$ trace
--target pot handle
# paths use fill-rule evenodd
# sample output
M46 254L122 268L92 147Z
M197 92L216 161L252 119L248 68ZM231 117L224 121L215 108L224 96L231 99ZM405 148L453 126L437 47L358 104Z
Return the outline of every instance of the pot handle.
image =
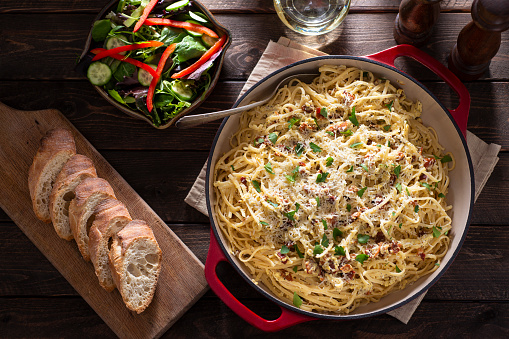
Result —
M228 262L228 261L217 241L214 233L211 228L210 245L205 265L205 277L210 287L223 302L238 315L250 324L261 330L268 332L278 331L297 324L308 321L315 320L314 318L301 314L292 311L280 306L282 312L278 319L272 320L267 320L261 317L252 311L235 298L219 279L216 273L216 269L218 264L223 261Z
M436 74L450 86L457 94L459 98L459 105L454 109L449 111L456 122L464 137L466 137L466 133L468 117L470 105L470 96L468 91L464 84L447 68L437 60L414 46L404 44L395 46L374 54L365 56L366 58L380 62L388 65L394 67L394 63L395 59L401 56L407 56L412 58L428 68Z

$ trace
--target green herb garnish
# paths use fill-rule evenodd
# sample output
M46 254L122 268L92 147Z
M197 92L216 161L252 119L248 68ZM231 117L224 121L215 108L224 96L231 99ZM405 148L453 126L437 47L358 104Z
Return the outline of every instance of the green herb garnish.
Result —
M235 171L235 169L233 165L231 165L232 171Z
M426 183L420 182L421 186L426 187L427 190L430 191L431 191L431 187L430 185Z
M300 257L298 258L304 258L304 256L300 250L297 244L295 244L294 247L296 251L298 256Z
M345 171L348 173L349 172L353 172L353 165L352 165L349 170Z
M270 204L272 206L276 208L280 205L267 199L266 202Z
M437 238L440 237L441 233L441 231L437 228L434 226L432 227L433 237Z
M336 237L341 237L343 235L342 231L337 228L334 228L333 231L333 239L335 240L338 238Z
M315 197L316 203L317 203L317 207L321 206L320 205L320 198L319 197Z
M320 244L316 243L313 251L313 254L316 255L323 253L324 250Z
M303 302L301 298L300 298L296 292L294 292L293 297L293 305L297 307L298 308L300 308Z
M386 106L390 112L391 110L392 112L392 108L394 101L395 100L391 101L391 103L386 105Z
M340 131L340 133L346 136L350 136L354 134L353 133L350 129L345 130L347 131Z
M355 109L355 105L353 108L352 106L352 111L350 116L348 117L351 122L356 126L359 126L359 123L356 117Z
M360 244L365 244L369 241L370 237L369 235L361 234L357 234L357 239Z
M439 192L438 197L443 198L445 198L445 195L442 193L440 193Z
M278 138L278 134L273 132L274 133L270 133L268 136L268 139L274 144L275 144Z
M355 260L362 264L363 264L364 261L369 258L369 256L365 254L360 254L356 256Z
M397 265L395 265L396 273L401 273L402 272Z
M401 171L401 165L399 165L395 167L394 169L394 173L398 179Z
M289 249L286 245L283 245L280 251L281 254L285 254L289 253L290 250Z
M266 226L268 225L268 223L264 221L260 221L260 224Z
M316 183L325 182L327 177L330 174L327 172L323 173L320 173L318 174L316 179Z
M367 188L368 187L365 187L357 191L357 195L362 198L363 195Z
M450 155L448 155L444 156L444 157L440 159L441 163L445 163L453 161L452 160L452 159Z
M327 108L323 107L322 109L321 107L320 113L323 117L327 118L328 114Z
M351 210L351 206L352 205L348 204L346 206L347 211L350 212Z
M299 158L302 154L304 150L304 146L302 144L298 143L297 144L295 147L295 151L298 157L299 155Z
M326 133L332 136L336 136L335 135L332 131L326 131Z
M331 166L334 160L333 158L329 156L326 160L326 165L327 167Z
M321 245L326 248L327 248L329 244L329 240L326 234L324 234L322 238Z
M252 181L253 186L256 190L256 191L260 193L261 191L261 186L259 181L253 180Z
M270 162L268 162L264 167L267 172L271 174L275 174L275 172L273 170L272 166Z
M293 269L294 273L297 273L298 269L298 266L294 266Z
M346 256L346 253L343 247L341 246L335 246L335 255L344 256Z
M382 128L386 131L389 131L391 127L391 125L387 125Z
M313 152L317 153L322 151L321 147L320 147L312 142L311 141L309 145Z
M361 164L361 166L366 172L370 172L369 171L368 167L364 164Z
M361 146L364 144L361 142L356 142L349 146L351 148L356 148Z
M401 183L397 183L395 186L399 194L400 192L401 194L402 188L402 187Z
M414 209L414 212L417 213L418 213L419 209L419 205L416 205Z

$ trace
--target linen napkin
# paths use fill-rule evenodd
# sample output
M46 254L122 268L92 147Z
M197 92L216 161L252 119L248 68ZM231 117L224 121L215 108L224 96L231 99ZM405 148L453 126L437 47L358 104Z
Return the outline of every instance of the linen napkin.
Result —
M292 63L312 57L328 54L296 43L285 37L281 37L277 42L270 41L262 56L258 62L240 93L239 97L254 84L267 75L278 69ZM501 146L496 144L488 144L467 130L467 145L472 159L475 178L475 201L491 174L499 159L498 156ZM205 186L206 168L208 164L205 164L187 196L184 201L202 213L208 215L206 203ZM403 306L395 310L387 313L406 324L410 319L425 295L425 292L417 298Z

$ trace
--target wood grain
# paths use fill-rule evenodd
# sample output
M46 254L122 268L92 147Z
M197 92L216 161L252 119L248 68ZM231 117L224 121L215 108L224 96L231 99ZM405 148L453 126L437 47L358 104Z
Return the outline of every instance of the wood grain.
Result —
M396 45L391 32L396 14L374 13L376 14L351 14L341 27L329 34L316 37L306 37L290 31L272 14L263 14L250 16L248 21L240 15L226 14L217 15L218 21L231 30L233 42L227 51L221 79L226 80L246 80L266 47L269 40L276 40L283 35L298 42L321 50L329 54L339 54L359 56L371 54ZM76 59L81 53L88 32L95 15L77 14L67 15L49 14L42 16L34 14L3 14L0 23L0 49L9 52L0 54L0 63L10 67L0 67L0 79L18 80L29 79L74 80L85 78L74 70ZM430 41L423 50L445 64L459 32L470 19L470 14L456 13L443 13L437 23ZM483 79L495 80L509 80L509 31L502 33L502 46L492 61L489 72ZM408 63L402 59L397 64L405 71L413 71L421 81L438 80L437 76L416 63Z
M180 130L174 127L164 130L156 130L144 121L134 119L120 112L100 97L90 84L86 80L77 82L53 81L0 81L0 100L13 107L24 110L34 110L51 107L60 110L73 124L98 150L140 150L201 151L208 152L221 121L213 122L187 130ZM465 84L471 95L471 106L468 129L486 142L501 144L504 151L509 151L509 122L507 118L507 107L509 107L509 82L490 82L480 81ZM239 81L234 82L226 81L218 84L212 94L194 113L198 114L231 108L244 84ZM424 81L425 86L430 89L447 108L454 108L457 104L457 96L445 83ZM30 100L24 100L26 93L38 93ZM97 133L97 127L107 129L109 133Z
M0 111L4 121L0 128L0 178L0 189L3 193L0 197L0 206L56 268L118 336L134 338L157 337L164 333L208 288L203 273L203 265L195 256L94 148L88 142L64 117L61 113L55 110L47 110L32 112L16 111L0 103ZM154 298L149 308L140 315L132 314L124 305L118 291L108 293L100 287L91 264L84 261L73 242L67 242L57 237L51 226L36 219L31 210L31 202L28 192L27 181L28 169L39 146L39 141L48 130L57 127L62 127L71 130L75 137L78 153L86 155L93 160L99 176L109 181L119 199L126 204L133 218L146 220L153 230L162 250L163 255L161 272Z
M62 3L57 0L39 1L30 0L21 2L13 0L4 0L0 9L0 13L41 12L41 13L50 12L55 13L84 12L95 13L99 12L106 2L102 0L94 0L83 2L68 2ZM246 0L232 2L228 0L200 0L212 13L274 13L273 0L262 0L258 1ZM377 12L397 12L399 7L399 0L352 0L350 10L351 13L372 11ZM441 4L442 11L469 11L471 6L472 0L443 0Z

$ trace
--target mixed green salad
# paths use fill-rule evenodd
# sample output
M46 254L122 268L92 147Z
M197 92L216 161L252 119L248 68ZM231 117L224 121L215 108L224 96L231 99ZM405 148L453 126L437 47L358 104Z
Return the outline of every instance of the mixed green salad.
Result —
M92 59L87 69L87 77L93 85L100 86L116 101L147 116L156 127L166 123L206 93L212 81L211 70L215 59L220 55L227 39L226 35L220 36L212 30L213 26L207 16L200 11L198 7L188 0L120 0L116 8L102 19L95 22L91 34L94 42L90 51Z

